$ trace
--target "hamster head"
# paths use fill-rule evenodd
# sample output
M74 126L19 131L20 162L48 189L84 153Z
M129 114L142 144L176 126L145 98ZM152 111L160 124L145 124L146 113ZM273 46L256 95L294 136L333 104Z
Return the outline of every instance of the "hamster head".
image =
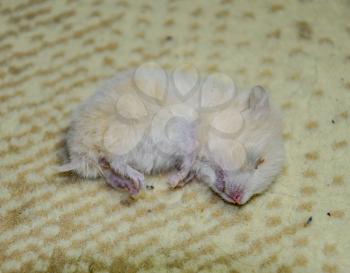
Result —
M245 110L241 112L245 124L236 140L240 145L240 149L232 149L232 153L240 153L233 156L233 160L228 162L225 167L216 160L211 160L216 156L212 154L208 154L202 162L197 176L210 186L210 188L227 201L233 203L241 205L246 203L252 196L264 192L273 181L276 176L281 170L284 160L284 151L282 139L282 122L280 113L270 105L268 93L261 86L257 86L243 95L243 102L246 106ZM222 149L219 153L226 153ZM227 166L232 166L232 168L227 168Z

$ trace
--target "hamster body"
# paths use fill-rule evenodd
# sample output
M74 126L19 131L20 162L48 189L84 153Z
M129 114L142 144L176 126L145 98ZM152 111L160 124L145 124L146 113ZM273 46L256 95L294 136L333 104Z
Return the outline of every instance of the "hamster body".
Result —
M169 173L168 183L172 187L183 186L195 177L206 184L225 200L232 203L243 204L249 200L251 196L265 190L280 170L283 163L283 147L281 137L282 124L279 113L271 107L267 92L260 87L238 94L231 88L232 96L222 103L221 99L227 95L227 84L214 79L207 85L205 79L184 73L177 77L160 69L145 68L141 70L132 70L120 73L109 81L79 107L73 116L67 139L70 162L61 167L60 171L74 171L83 177L92 178L103 176L110 185L116 188L123 188L133 195L138 194L145 186L145 174L162 173ZM227 126L240 123L242 128L237 127L233 134L217 134L217 129L212 123L218 120L222 123L220 117L230 109L234 109L234 119L226 118ZM214 128L214 138L208 133ZM203 107L206 98L208 107ZM188 88L187 93L182 90ZM230 145L226 150L225 145Z

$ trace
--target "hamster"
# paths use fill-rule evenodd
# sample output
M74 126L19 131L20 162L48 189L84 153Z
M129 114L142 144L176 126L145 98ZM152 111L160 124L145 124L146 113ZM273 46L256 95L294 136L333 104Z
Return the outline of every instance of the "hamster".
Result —
M137 69L121 72L99 89L88 99L80 105L73 115L72 120L67 136L67 143L70 162L58 168L60 172L73 171L85 178L104 177L107 183L116 188L124 189L132 195L136 195L145 188L145 175L160 173L168 173L168 182L171 188L183 186L195 178L207 185L227 202L243 205L254 195L263 192L273 181L280 171L284 160L284 152L282 138L282 120L279 111L272 107L268 93L259 85L250 90L238 93L232 80L225 75L202 77L195 70L179 69L171 73L155 65L149 66L145 65Z

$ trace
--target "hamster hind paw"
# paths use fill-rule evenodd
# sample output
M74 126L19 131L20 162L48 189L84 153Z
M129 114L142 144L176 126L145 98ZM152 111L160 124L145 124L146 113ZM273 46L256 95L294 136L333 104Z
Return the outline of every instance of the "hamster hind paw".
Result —
M136 170L135 170L129 166L123 166L123 168L118 167L109 163L104 159L100 161L100 165L104 176L107 181L112 187L125 189L132 195L137 195L144 187L144 175Z

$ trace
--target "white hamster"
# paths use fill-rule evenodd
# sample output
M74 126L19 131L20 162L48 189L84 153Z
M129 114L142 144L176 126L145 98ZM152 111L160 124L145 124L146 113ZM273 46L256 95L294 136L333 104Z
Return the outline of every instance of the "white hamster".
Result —
M138 194L145 186L144 174L161 173L169 173L168 183L172 187L183 186L194 178L205 183L225 200L237 204L244 204L254 195L262 192L269 186L280 171L284 161L284 151L282 139L282 122L280 112L272 107L268 94L262 87L257 86L247 91L237 93L234 84L227 76L199 77L197 71L176 70L171 73L154 66L140 68L119 73L79 107L73 116L67 139L70 162L60 167L60 171L74 171L83 177L94 178L103 176L112 187L125 189L132 195Z

